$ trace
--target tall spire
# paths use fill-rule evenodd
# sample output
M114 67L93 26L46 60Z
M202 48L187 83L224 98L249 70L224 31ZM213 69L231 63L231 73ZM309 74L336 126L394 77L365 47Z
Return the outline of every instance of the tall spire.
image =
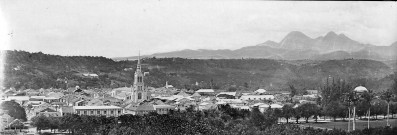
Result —
M141 72L141 68L140 57L140 52L139 50L138 60L137 67L137 71Z

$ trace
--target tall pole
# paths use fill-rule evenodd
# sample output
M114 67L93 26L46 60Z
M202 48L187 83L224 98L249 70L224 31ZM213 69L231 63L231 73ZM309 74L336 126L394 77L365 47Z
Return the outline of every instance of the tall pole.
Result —
M368 118L367 116L368 120L368 130L370 126L369 127L370 117L370 109L369 107L368 114Z
M388 102L387 115L387 126L391 126L389 124L389 102Z
M352 129L354 132L355 128L355 111L356 107L354 105L353 107L353 129Z
M351 108L349 106L348 111L349 115L348 113L349 117L348 122L348 132L350 132L350 127L351 115L351 111L350 113Z

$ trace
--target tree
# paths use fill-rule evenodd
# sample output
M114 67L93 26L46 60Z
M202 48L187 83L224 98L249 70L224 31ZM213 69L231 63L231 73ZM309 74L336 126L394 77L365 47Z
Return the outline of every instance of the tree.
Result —
M61 127L62 129L66 129L70 131L68 132L74 134L76 129L78 129L81 124L81 119L79 115L75 114L70 114L63 116L61 119Z
M265 119L263 114L261 113L257 107L254 107L251 113L250 121L252 125L253 123L253 125L258 127L260 126L264 123Z
M286 118L288 124L288 119L292 117L294 112L294 110L292 104L287 104L283 106L282 109L282 115L285 119Z
M397 72L394 72L393 84L391 88L391 92L395 95L397 95Z
M277 117L278 120L281 116L282 118L282 110L278 108L274 109L274 112L273 113L275 117ZM277 120L277 122L278 122L278 121Z
M392 93L390 89L389 89L383 93L381 97L381 98L387 102L387 126L391 126L389 124L389 114L390 102L394 95L392 95Z
M334 122L335 121L337 117L345 117L345 113L346 107L341 104L341 103L337 101L333 101L331 102L326 106L324 110L326 114L327 115L333 117Z
M371 106L371 115L375 115L375 119L377 119L377 115L386 114L387 112L387 102L383 100L377 99L376 99L372 102L374 102L374 105Z
M298 94L298 92L296 88L292 85L288 86L290 87L291 95L290 93L291 97L293 97Z
M19 104L14 101L6 101L1 104L1 110L6 110L7 114L14 118L19 119L25 121L27 120L26 115L25 109L24 108L19 105L21 104Z
M60 123L60 118L59 117L55 117L49 116L51 117L47 117L47 118L49 122L49 124L48 122L49 126L48 129L49 127L52 131L53 129L55 134L55 129L59 129Z
M38 115L36 116L31 119L32 123L31 122L32 126L36 127L39 132L41 132L41 130L48 129L50 128L50 120L44 115Z
M300 123L297 121L302 117L303 111L304 111L302 107L298 107L294 108L294 114L293 115L296 119L296 123Z
M309 103L305 103L298 107L301 112L302 117L304 117L306 121L306 123L308 123L308 119L312 116L316 115L316 112L317 114L319 109L318 106L315 104Z
M249 88L249 84L246 82L245 81L244 86L245 88Z

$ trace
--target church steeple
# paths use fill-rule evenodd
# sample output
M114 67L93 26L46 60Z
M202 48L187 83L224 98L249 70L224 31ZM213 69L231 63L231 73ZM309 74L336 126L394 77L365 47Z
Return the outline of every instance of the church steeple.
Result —
M145 88L144 81L144 76L141 70L140 53L139 51L139 53L137 67L137 68L134 74L134 81L132 91L131 99L135 102L141 102L148 99L149 97L148 92L147 94L147 89Z
M137 72L141 72L141 68L140 57L140 50L139 52L138 59L137 68Z

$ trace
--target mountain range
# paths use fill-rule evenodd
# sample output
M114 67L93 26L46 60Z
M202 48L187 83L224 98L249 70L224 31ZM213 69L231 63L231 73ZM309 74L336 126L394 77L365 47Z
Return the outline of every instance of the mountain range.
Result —
M324 36L321 36L316 38L312 38L299 31L293 31L289 33L278 43L270 40L257 45L244 47L239 49L233 50L226 49L222 50L208 50L204 49L194 50L186 49L186 50L158 53L142 56L143 57L156 57L160 58L167 57L176 57L198 59L229 59L252 58L260 58L286 60L300 60L304 59L317 60L350 59L350 58L359 59L368 59L385 61L388 60L397 60L397 42L395 42L389 46L379 46L361 43L350 38L343 34L337 34L333 31L329 32ZM116 60L137 59L137 56L133 56L129 57L122 57L112 58Z

